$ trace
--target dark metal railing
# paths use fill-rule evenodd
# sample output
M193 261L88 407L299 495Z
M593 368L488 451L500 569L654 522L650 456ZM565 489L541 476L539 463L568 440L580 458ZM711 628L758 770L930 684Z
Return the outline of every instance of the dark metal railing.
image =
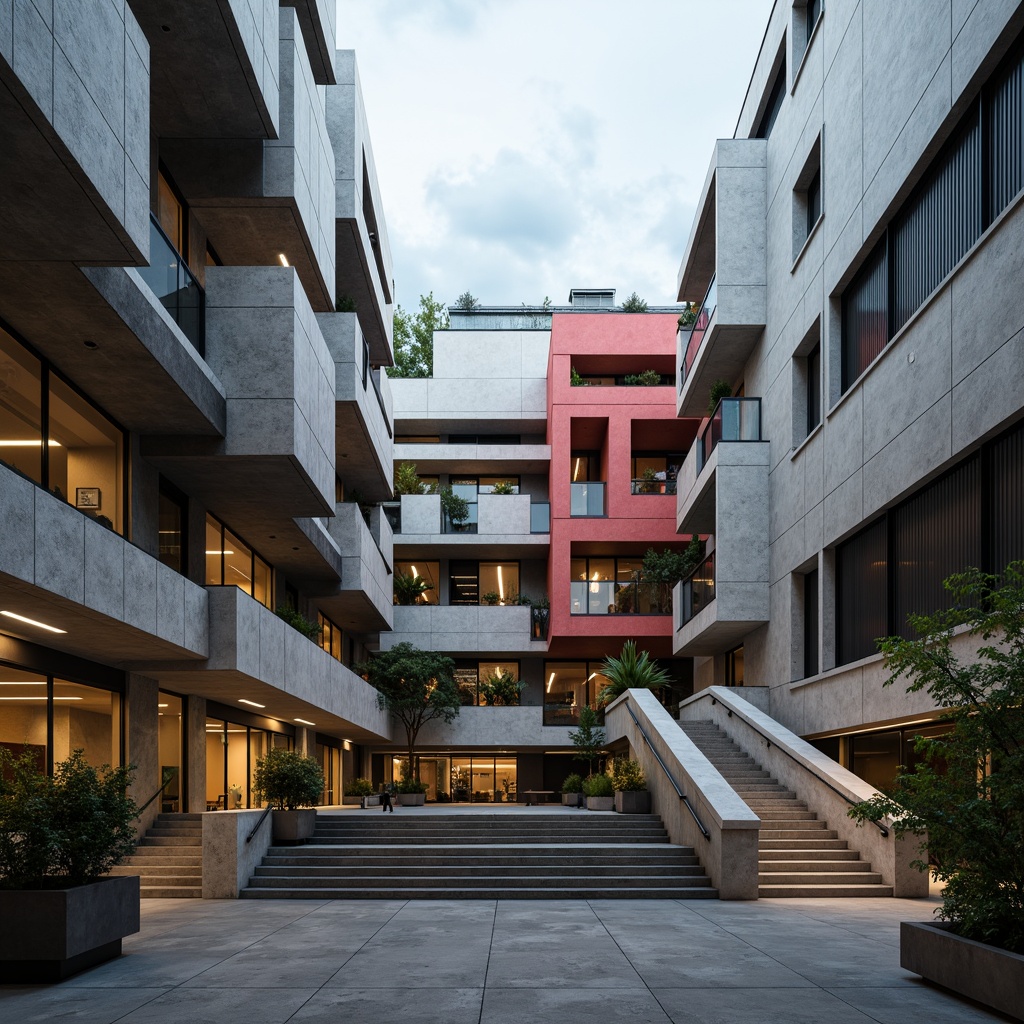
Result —
M698 473L706 464L714 450L720 442L755 442L763 440L761 429L761 399L757 397L731 397L721 399L712 414L699 433L696 442L698 463L697 468Z
M716 277L713 275L700 309L692 326L680 369L680 381L679 385L681 389L693 365L717 306L717 290Z
M160 788L138 809L138 816L164 792L169 784L176 779L179 773L175 766L167 776Z
M171 316L189 341L201 356L205 355L205 295L197 280L188 267L184 259L164 232L152 211L150 217L150 265L138 269L139 274Z
M548 608L531 607L531 628L530 635L532 640L547 640L550 620L550 613Z
M656 759L678 796L684 803L705 839L710 839L710 833L697 814L688 798L652 743L646 731L631 708L628 699L624 703L625 707L648 747Z
M246 844L250 843L256 835L274 808L272 804L266 807L256 824L246 837Z
M642 575L634 574L634 578L627 581L606 580L570 581L570 612L574 615L647 615L670 614L672 610L671 590L665 584L643 580Z
M677 484L676 479L639 478L631 480L631 495L672 495L676 494Z

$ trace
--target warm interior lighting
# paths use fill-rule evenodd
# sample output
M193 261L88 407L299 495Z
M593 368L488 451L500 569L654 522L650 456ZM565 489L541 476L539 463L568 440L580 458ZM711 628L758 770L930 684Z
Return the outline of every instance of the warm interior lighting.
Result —
M234 550L206 550L205 553L207 555L234 555Z
M316 723L299 718L295 718L294 721L308 726L315 726Z
M590 592L596 594L600 592L600 586L597 581L599 576L599 572L595 571L593 575L592 580L590 586Z
M550 692L552 686L556 676L556 674L553 670L550 674L546 688L546 692Z
M166 703L159 703L157 708L167 708L169 705Z
M285 254L280 252L278 258L282 266L288 268L290 264Z
M30 700L37 701L45 701L49 698L45 696L0 696L0 700L5 701L26 701ZM54 696L52 700L76 701L84 699L79 696Z
M40 440L0 440L0 447L42 447L42 441ZM61 447L60 443L50 438L47 443L49 447Z
M238 702L258 708L262 709L267 706L247 699L238 699Z
M413 577L415 577L419 575L415 565L410 566Z
M65 634L67 631L30 618L25 617L7 610L0 610L0 615L58 634Z
M573 482L577 481L580 470L581 464L581 460L578 456L575 461L573 476L572 478Z
M588 682L594 678L598 673L595 671L590 674L590 676L588 676L587 681Z
M497 568L497 573L499 592L499 597L502 602L504 602L504 592L502 570L500 564Z
M4 681L0 682L0 686L46 686L46 681L42 681Z

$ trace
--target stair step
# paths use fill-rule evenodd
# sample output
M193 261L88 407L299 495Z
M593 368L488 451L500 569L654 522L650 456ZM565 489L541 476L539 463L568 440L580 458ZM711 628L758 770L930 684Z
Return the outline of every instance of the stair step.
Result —
M801 862L817 860L835 862L846 862L850 861L859 862L859 855L857 851L846 849L784 849L774 850L761 847L759 851L760 864L783 862L787 864L791 861Z
M759 849L761 853L774 850L778 851L837 850L848 850L848 841L832 838L816 832L811 839L805 838L780 838L766 836L765 831L761 830L759 840Z
M494 888L468 889L463 887L424 889L397 888L389 885L381 889L365 888L321 888L267 889L249 887L241 890L241 898L270 899L289 898L335 900L358 899L413 899L436 900L466 899L489 900L512 899L582 899L586 900L623 899L718 899L718 891L710 887L697 886L685 887L611 888L607 889L575 886L562 888L510 889L500 887Z
M759 897L764 898L846 898L869 897L892 897L893 891L891 886L881 885L840 885L818 884L784 885L759 885Z
M171 836L153 836L147 833L139 842L139 846L150 847L196 847L201 849L202 844L191 837Z
M807 857L797 860L789 860L759 859L759 876L768 873L778 876L780 881L783 874L807 872L850 872L866 874L872 871L870 862L857 859L840 860L832 858L828 859L816 859ZM855 854L855 851L848 851Z
M770 871L759 871L759 885L820 885L824 884L845 885L882 884L881 874L869 870L861 872L851 871L807 871L803 872L786 870L786 872Z
M508 879L520 877L566 877L567 865L503 865L490 863L472 866L458 865L447 867L443 865L408 866L396 867L389 862L375 865L325 865L321 866L265 864L257 866L254 878L282 878L307 877L321 879L329 877L345 877L353 880L369 878L418 879L449 877L464 879L492 878L498 875ZM621 865L586 865L586 872L589 877L618 878L664 876L694 878L703 877L703 869L698 865Z
M177 865L171 865L142 863L126 863L112 868L110 872L111 875L141 875L147 877L170 876L180 876L189 875L201 878L201 863Z
M202 898L202 887L189 885L175 886L140 886L140 898Z

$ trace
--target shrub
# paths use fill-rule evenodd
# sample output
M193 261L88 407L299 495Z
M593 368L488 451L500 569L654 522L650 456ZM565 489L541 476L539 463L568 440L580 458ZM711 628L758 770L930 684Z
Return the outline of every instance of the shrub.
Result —
M637 791L645 791L647 787L643 770L638 761L626 758L616 758L612 765L612 777L615 790L624 792Z
M428 490L427 485L418 477L416 464L409 462L402 462L394 472L394 491L397 497L404 494L425 494Z
M469 503L466 499L456 494L451 486L445 486L440 490L441 506L444 515L453 528L457 529L466 523L470 515Z
M489 606L494 606L498 605L501 599L500 594L496 591L491 591L482 595L482 601Z
M574 794L583 792L583 780L581 776L575 772L566 777L561 788L562 793Z
M493 485L491 494L500 495L511 495L516 493L516 485L510 481L502 480Z
M403 778L396 785L397 792L410 794L419 793L426 793L429 788L428 784L415 779Z
M371 782L364 778L358 778L347 784L344 788L344 796L356 796L360 797L372 795L374 790Z
M526 685L518 681L509 672L503 671L499 673L493 673L479 689L486 706L519 706L522 692Z
M716 380L712 385L709 393L708 416L712 416L720 400L724 398L728 398L732 396L732 386L727 382L723 380Z
M276 614L295 630L314 642L319 642L322 634L322 626L316 622L310 620L296 610L282 605L277 609Z
M41 771L33 754L27 751L18 756L0 747L0 887L7 889L64 888L93 883L134 851L137 806L127 793L134 767L97 767L88 763L81 749L76 749L68 759L55 765L52 778Z
M647 302L643 299L634 291L626 298L621 307L623 311L640 313L647 312L648 308Z
M403 606L410 606L418 602L423 593L435 587L418 575L412 575L398 572L393 575L393 585L394 603Z
M614 795L614 786L611 778L604 774L590 775L582 784L583 793L588 797L609 797Z
M652 369L648 369L636 374L629 374L624 377L624 382L626 385L639 386L655 386L661 384L661 374L657 371Z
M589 382L584 379L577 371L574 366L571 366L570 371L570 382L571 386L587 386Z
M281 810L312 806L320 802L325 783L321 765L314 759L298 752L281 749L272 749L262 758L257 761L254 777L254 788L260 796Z

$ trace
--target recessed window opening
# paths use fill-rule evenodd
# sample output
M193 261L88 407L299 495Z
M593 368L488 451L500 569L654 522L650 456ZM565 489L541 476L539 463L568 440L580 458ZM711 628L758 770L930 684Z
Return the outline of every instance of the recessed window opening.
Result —
M786 93L787 71L785 53L785 39L783 39L779 52L776 69L770 79L772 83L766 98L762 112L753 135L756 138L766 139L770 137L771 132L782 108Z
M207 514L206 525L206 584L210 586L236 586L266 607L273 609L272 571L268 563L238 536L212 515Z

